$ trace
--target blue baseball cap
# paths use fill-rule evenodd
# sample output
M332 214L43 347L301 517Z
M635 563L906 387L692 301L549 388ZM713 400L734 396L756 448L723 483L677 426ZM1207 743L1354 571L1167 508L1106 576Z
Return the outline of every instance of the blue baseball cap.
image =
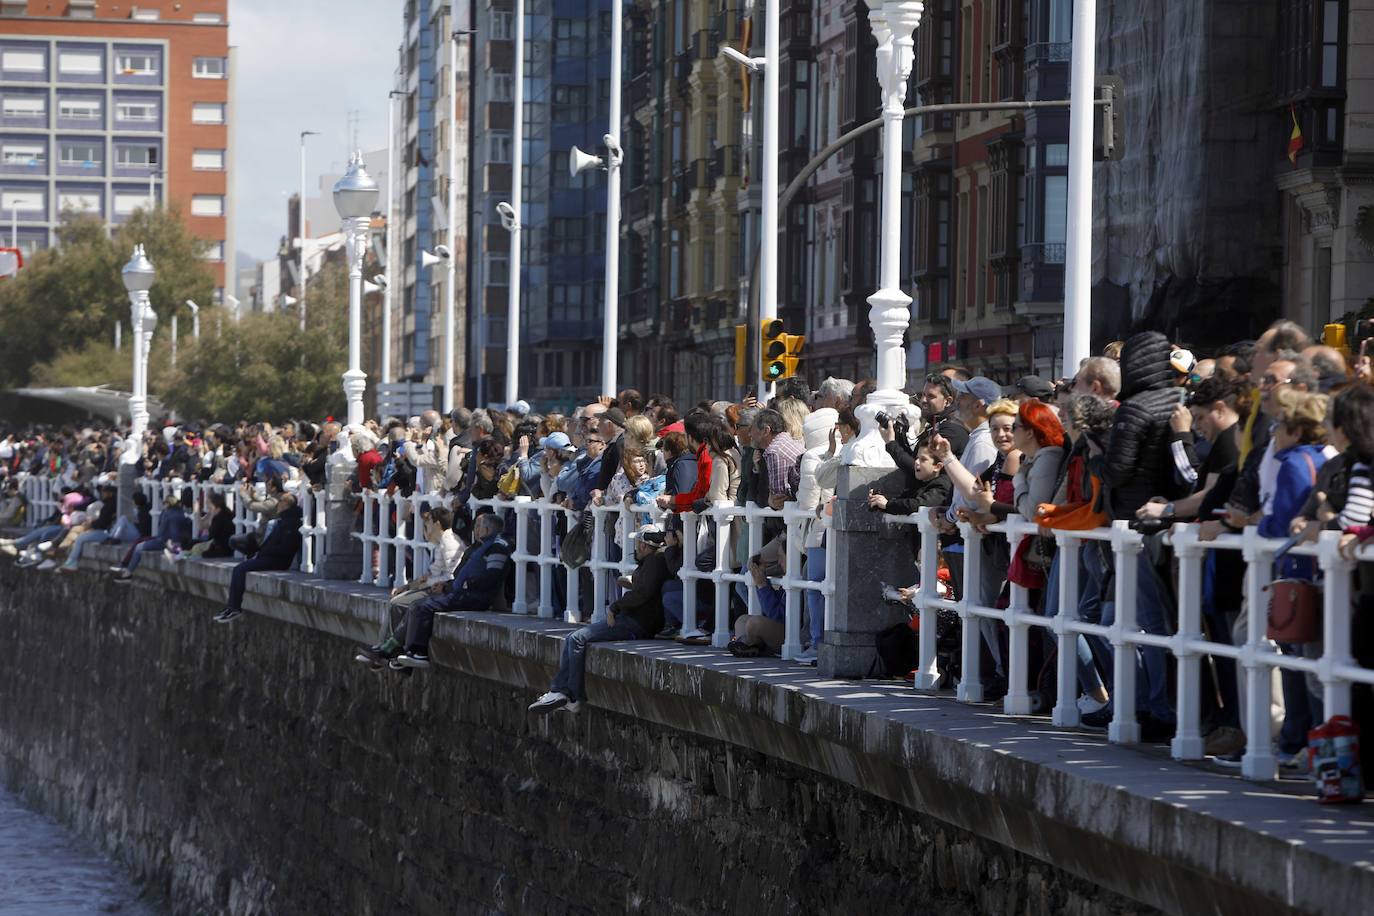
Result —
M956 391L976 397L985 407L1002 398L1002 387L990 379L980 376L976 376L966 381L958 380L953 380L953 386Z
M562 432L555 432L539 441L539 445L543 448L561 451L573 450L573 446L568 436Z

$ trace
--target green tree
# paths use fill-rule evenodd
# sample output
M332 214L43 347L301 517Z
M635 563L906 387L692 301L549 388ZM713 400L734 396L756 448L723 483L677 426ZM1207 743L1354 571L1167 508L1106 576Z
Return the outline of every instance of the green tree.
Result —
M111 340L115 321L124 321L127 338L129 303L120 272L137 242L143 243L158 272L149 296L161 324L189 298L205 304L211 301L215 276L203 258L207 244L188 233L175 203L164 210L137 211L109 237L99 219L66 213L57 231L58 246L38 253L13 280L0 284L0 387L18 387L30 383L35 365L47 364L49 375L80 367L80 375L100 364L99 349L91 349L86 361L73 361L69 354L87 352L90 342Z

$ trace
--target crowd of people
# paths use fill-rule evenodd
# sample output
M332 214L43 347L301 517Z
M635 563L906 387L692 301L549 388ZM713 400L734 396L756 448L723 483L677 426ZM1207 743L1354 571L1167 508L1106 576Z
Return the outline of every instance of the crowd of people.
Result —
M723 562L743 579L731 594L729 650L737 656L777 655L784 641L786 529L776 516L763 521L763 550L751 551L748 523L711 516L685 528L681 516L721 505L801 509L802 575L823 582L843 446L860 433L856 411L875 387L871 380L824 379L817 390L792 377L768 401L711 401L680 408L669 396L628 389L565 413L537 413L527 404L374 421L346 431L336 422L168 426L149 432L137 464L119 462L123 442L114 430L42 430L0 441L4 484L0 525L21 522L25 506L13 479L22 472L57 478L62 495L50 519L0 549L36 566L74 570L84 545L108 539L129 547L115 580L127 581L144 553L157 550L176 556L240 557L220 622L239 616L248 572L289 568L300 546L299 488L325 485L331 453L346 446L356 460L353 490L429 496L415 521L430 546L428 570L394 591L376 644L359 648L357 660L375 669L406 674L428 667L435 614L507 608L514 590L513 549L522 524L529 544L552 540L564 564L585 580L575 609L584 624L566 639L558 672L531 710L576 709L586 699L585 656L590 643L654 638L709 643L708 626L684 627L682 567L689 560L703 573ZM1164 532L1176 522L1194 522L1203 541L1253 525L1267 538L1315 539L1323 529L1340 529L1347 551L1374 534L1374 398L1368 358L1317 344L1294 322L1279 321L1260 336L1200 358L1157 332L1140 333L1085 361L1073 376L1051 381L1030 375L1006 385L954 365L924 377L906 409L880 414L878 431L901 479L900 495L867 494L867 508L894 518L928 514L939 544L922 545L918 526L907 524L912 549L910 575L893 600L911 600L923 546L937 550L942 586L985 606L1006 606L1013 585L1025 588L1035 612L1060 613L1061 561L1051 534L1127 521L1147 535L1136 564L1136 622L1148 634L1176 631L1175 561ZM1244 606L1244 561L1237 551L1209 551L1204 571L1202 610L1208 639L1243 643L1250 616L1266 610ZM1208 754L1234 761L1246 744L1240 713L1246 681L1232 660L1219 656L1206 670L1212 688L1201 691ZM116 507L116 487L130 476L236 483L262 527L237 534L221 493L197 505L173 486L154 526L147 500ZM1139 649L1134 715L1146 742L1172 736L1178 703L1166 649ZM1296 765L1310 727L1323 721L1321 686L1313 676L1284 672L1277 748L1284 765ZM1088 727L1106 727L1114 716L1112 645L1099 636L1078 638L1078 706ZM1109 627L1115 619L1116 556L1104 542L1084 541L1077 569L1078 618ZM980 620L982 695L993 700L1008 691L1007 635L1000 622ZM606 613L594 615L588 547L600 534L614 561L633 557L633 572L610 583ZM1030 693L1040 713L1056 704L1055 640L1047 635L1032 645ZM801 664L814 664L825 637L825 593L804 591ZM982 532L1012 514L1036 522L1042 534L1021 540L1014 553L998 534L964 542L968 526ZM1360 665L1374 663L1374 640L1364 623L1366 595L1358 588L1353 647ZM1286 579L1312 582L1319 574L1310 560L1286 555L1277 570ZM547 500L568 511L544 515L501 508L520 497ZM1316 657L1321 642L1280 643L1284 653ZM981 550L977 581L963 582L967 549ZM405 513L359 500L357 526L368 512ZM1368 691L1356 690L1356 718L1368 716ZM560 575L553 579L560 608L568 598Z

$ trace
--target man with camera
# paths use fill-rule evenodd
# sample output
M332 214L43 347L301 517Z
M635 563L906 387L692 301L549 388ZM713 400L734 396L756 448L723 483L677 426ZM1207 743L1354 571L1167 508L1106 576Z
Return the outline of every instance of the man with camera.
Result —
M960 419L955 402L956 396L953 379L938 372L927 377L919 398L919 404L927 425L917 437L914 448L918 449L927 444L933 436L938 435L950 443L952 453L961 456L969 439L969 430Z

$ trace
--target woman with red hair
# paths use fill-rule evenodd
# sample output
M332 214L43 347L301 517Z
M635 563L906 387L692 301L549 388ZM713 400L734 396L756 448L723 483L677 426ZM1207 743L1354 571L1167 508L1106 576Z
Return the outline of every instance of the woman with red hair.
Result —
M1064 446L1065 434L1055 409L1034 398L1021 404L1012 427L1012 446L1023 455L1013 481L1013 503L995 502L991 486L981 496L977 521L987 522L989 514L1000 520L1013 512L1027 519L1034 519L1039 505L1053 500L1065 454Z

